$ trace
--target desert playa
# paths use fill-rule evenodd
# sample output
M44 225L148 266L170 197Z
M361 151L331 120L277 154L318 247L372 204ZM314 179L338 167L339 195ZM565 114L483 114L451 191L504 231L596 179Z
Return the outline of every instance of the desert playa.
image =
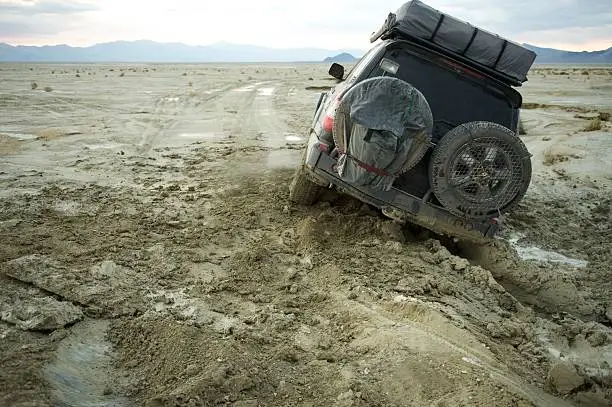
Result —
M307 209L289 204L288 186L303 149L319 92L334 85L324 64L199 65L105 64L0 64L0 405L5 406L441 406L609 406L612 402L612 122L612 66L534 66L523 88L522 137L531 153L534 175L526 197L510 216L503 234L491 247L463 246L415 227L404 228L359 202L330 191L319 204Z

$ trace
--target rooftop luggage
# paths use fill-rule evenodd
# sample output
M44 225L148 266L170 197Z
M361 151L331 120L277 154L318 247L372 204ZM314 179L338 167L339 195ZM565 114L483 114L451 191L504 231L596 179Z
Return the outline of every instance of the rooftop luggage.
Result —
M415 42L460 60L465 63L490 74L498 79L515 86L519 86L527 80L527 74L536 57L534 52L522 46L434 9L419 0L414 0L406 3L398 9L396 13L390 13L387 19L379 31L373 34L370 40L374 42L380 38L385 39L393 38L404 39Z

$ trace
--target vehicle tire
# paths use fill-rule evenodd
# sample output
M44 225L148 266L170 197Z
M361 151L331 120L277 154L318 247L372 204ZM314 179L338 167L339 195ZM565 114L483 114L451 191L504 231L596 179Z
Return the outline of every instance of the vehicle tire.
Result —
M440 203L450 212L458 216L469 219L488 219L497 215L502 211L508 211L522 199L530 183L532 170L529 151L512 130L493 122L477 121L463 124L452 129L444 135L434 150L429 165L429 178L434 193Z
M359 93L362 88L368 89L370 83L378 81L381 77L374 77L365 80L347 90L338 106L336 110L333 130L332 133L335 146L342 152L346 152L350 143L350 133L353 126L350 117L350 111L351 107L347 104L347 99L350 99L351 92ZM423 158L429 150L431 145L431 134L429 132L425 134L421 134L414 138L411 150L407 153L408 157L403 166L399 169L398 174L404 174L418 164ZM420 91L407 82L394 78L396 80L385 86L392 86L397 87L399 83L408 88L413 90L419 95L417 105L424 118L424 121L429 124L430 132L433 127L433 117L429 105L427 101Z
M311 181L308 177L307 171L304 167L305 159L306 161L307 150L305 150L300 164L295 173L289 188L289 200L300 205L310 206L316 202L321 192L322 188L321 186Z

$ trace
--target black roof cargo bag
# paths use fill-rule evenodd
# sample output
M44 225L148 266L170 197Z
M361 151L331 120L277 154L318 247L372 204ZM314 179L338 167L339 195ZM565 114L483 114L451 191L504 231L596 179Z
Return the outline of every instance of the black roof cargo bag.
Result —
M380 30L372 35L370 41L374 42L379 39L401 38L422 44L444 54L455 57L463 62L485 71L498 79L518 86L527 80L526 76L535 59L536 54L520 45L483 30L461 20L440 12L417 0L406 2L395 14L391 13Z

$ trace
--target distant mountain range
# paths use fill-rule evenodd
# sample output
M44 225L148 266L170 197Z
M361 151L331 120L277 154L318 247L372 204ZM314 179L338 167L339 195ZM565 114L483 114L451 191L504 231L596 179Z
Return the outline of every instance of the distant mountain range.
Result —
M0 61L11 62L320 62L329 56L344 52L349 52L354 55L362 55L363 50L332 50L317 48L278 49L256 46L221 43L205 46L192 46L179 43L161 43L145 40L139 41L122 41L98 44L87 47L73 47L65 45L49 46L13 46L0 42Z
M365 52L362 50L330 50L318 48L300 48L278 49L256 46L221 43L205 46L191 46L179 43L161 43L145 40L139 41L122 41L98 44L87 47L73 47L65 45L49 46L16 46L0 43L0 61L9 62L321 62L354 62ZM536 63L612 63L612 48L600 51L584 52L575 52L544 48L522 44L537 53Z
M543 48L528 44L522 44L527 48L535 52L537 55L535 63L579 63L612 63L612 46L606 50L588 52L588 51L577 52L560 50L548 48Z

